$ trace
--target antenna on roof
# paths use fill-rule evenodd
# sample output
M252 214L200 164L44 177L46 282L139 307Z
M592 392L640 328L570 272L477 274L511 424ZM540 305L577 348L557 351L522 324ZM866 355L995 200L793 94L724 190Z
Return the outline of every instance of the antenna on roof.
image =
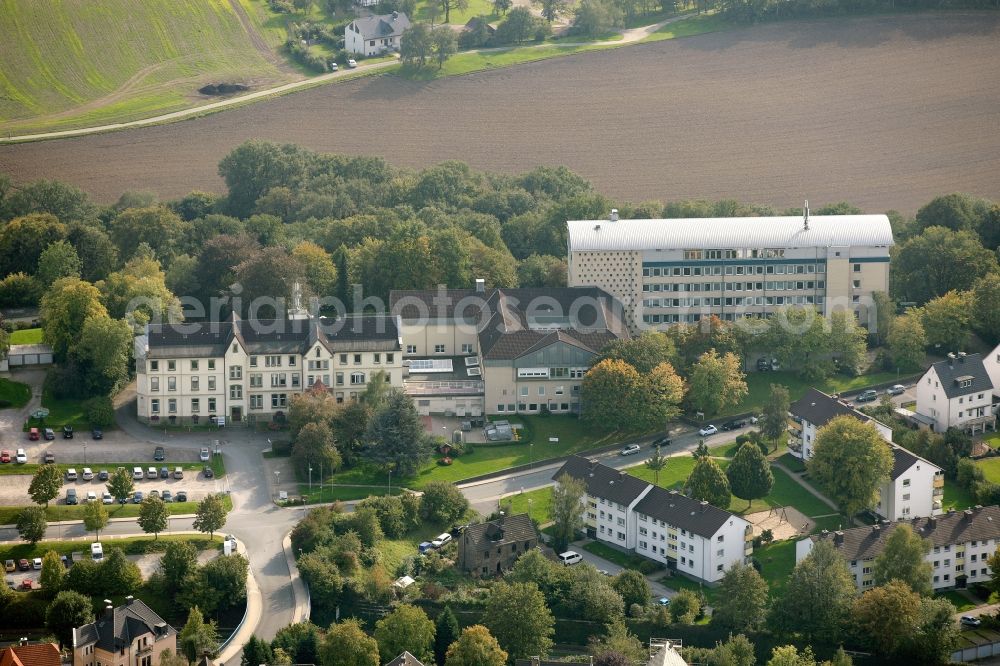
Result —
M804 213L804 230L809 230L809 205L808 200L805 200L803 209Z

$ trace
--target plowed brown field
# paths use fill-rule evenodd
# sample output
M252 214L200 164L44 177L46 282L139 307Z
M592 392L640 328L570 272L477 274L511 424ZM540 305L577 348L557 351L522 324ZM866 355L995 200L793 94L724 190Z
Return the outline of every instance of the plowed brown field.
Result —
M382 155L394 164L417 167L456 158L483 169L518 172L540 164L563 164L580 173L607 195L628 199L729 198L783 206L850 200L872 212L893 208L911 213L936 194L958 190L1000 199L1000 13L927 13L900 16L781 23L580 55L422 84L386 76L326 86L198 119L162 126L65 140L0 147L0 170L21 181L45 177L73 182L103 201L112 201L125 189L149 189L171 198L195 189L223 190L215 169L220 158L242 141L253 137L300 144L315 150Z

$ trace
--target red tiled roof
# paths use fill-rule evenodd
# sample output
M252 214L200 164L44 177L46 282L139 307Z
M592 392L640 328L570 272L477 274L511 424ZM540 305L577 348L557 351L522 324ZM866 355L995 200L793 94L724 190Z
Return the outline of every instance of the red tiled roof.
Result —
M21 646L11 646L0 651L0 666L61 666L61 660L60 651L55 643L40 643Z

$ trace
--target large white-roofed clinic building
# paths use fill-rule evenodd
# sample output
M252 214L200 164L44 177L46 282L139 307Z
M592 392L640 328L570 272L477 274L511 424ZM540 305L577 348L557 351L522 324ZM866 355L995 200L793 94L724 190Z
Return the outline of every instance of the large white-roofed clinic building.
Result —
M620 219L614 209L608 219L568 221L568 286L597 286L619 299L625 307L631 330L658 329L674 323L692 323L712 315L728 321L753 317L766 317L787 306L814 307L825 316L837 310L853 311L862 325L871 329L876 325L873 292L888 291L890 250L894 237L886 215L809 215L807 206L802 216L732 218Z

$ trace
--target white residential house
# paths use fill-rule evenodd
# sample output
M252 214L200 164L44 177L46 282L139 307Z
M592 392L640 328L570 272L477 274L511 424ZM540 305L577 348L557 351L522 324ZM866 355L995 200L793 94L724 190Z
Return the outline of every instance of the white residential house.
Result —
M558 479L566 474L585 483L587 491L584 499L586 528L591 537L625 551L637 553L691 578L711 584L717 583L735 562L747 563L752 553L752 526L746 520L704 502L655 486L624 472L578 456L571 456L552 479Z
M990 352L983 357L983 363L989 377L993 386L993 391L994 395L992 412L996 413L998 410L998 402L1000 402L1000 344Z
M889 479L880 489L880 500L872 509L879 516L892 521L939 514L942 509L944 478L942 469L892 442L892 429L840 400L811 387L804 396L790 405L790 413L798 420L789 423L789 446L792 454L806 461L813 457L816 435L819 430L835 417L846 415L865 423L871 423L890 446L893 454L893 467Z
M858 589L863 591L874 585L874 560L883 550L890 534L899 524L909 524L915 533L931 541L931 549L924 559L932 566L931 581L933 589L964 588L971 584L990 581L991 575L987 561L1000 545L1000 506L976 507L962 511L950 510L942 515L917 518L909 521L891 522L834 532L825 532L807 537L796 543L796 563L805 558L819 540L829 540L847 562Z
M933 421L933 430L940 433L952 428L974 433L996 428L996 415L992 412L994 385L981 354L967 354L961 352L957 354L949 353L948 359L933 364L920 379L916 388L917 397L916 412Z
M368 56L375 56L390 52L399 51L402 36L405 31L410 28L411 24L406 14L394 11L390 14L364 17L355 19L345 27L345 49L350 53Z

